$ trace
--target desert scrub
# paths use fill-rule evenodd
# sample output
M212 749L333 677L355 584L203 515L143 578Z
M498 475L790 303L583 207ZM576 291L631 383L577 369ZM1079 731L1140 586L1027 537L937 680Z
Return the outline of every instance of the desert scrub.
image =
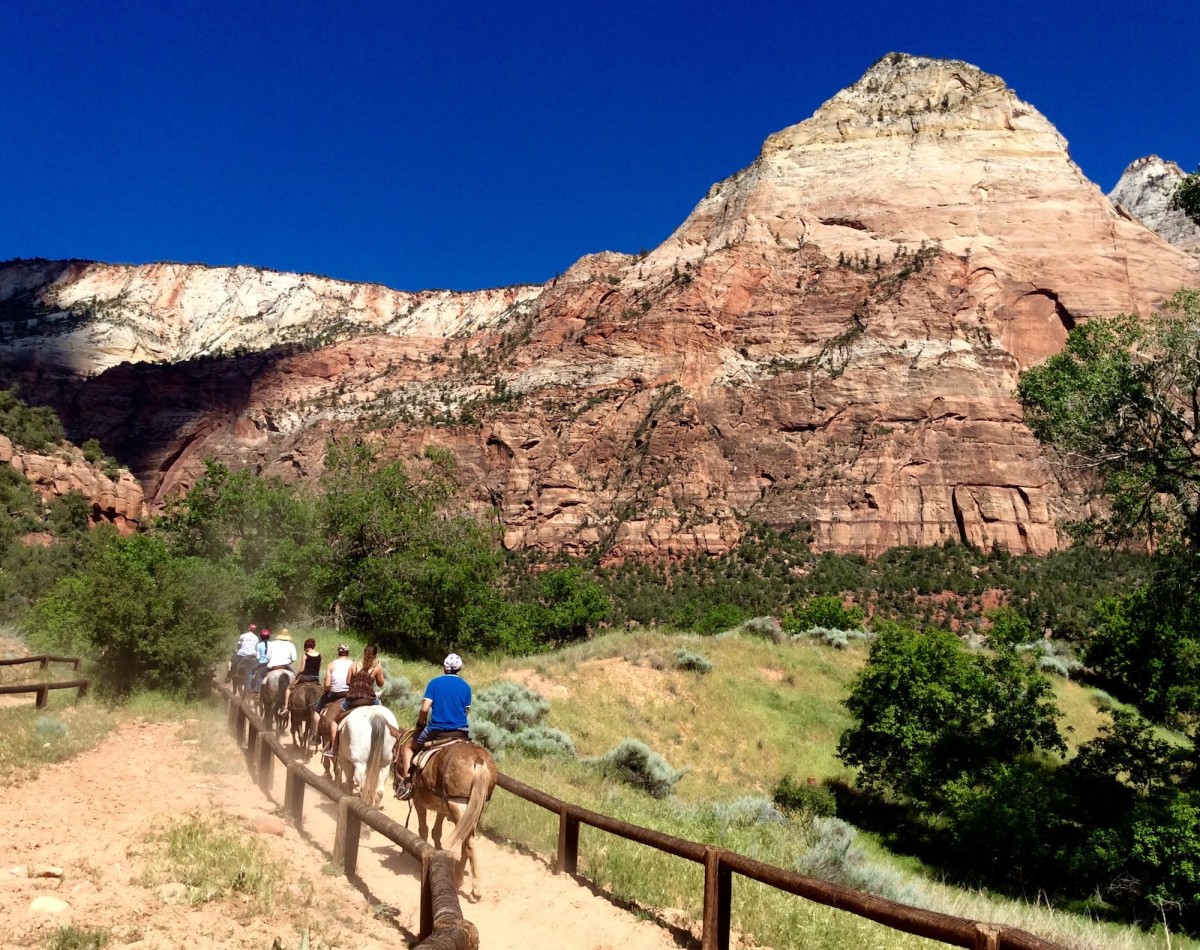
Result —
M471 737L500 759L509 751L532 757L557 756L575 756L575 743L565 731L543 725L542 721L550 707L549 701L534 690L509 680L504 680L478 693L472 708L471 721Z
M109 930L105 928L82 928L71 925L56 928L46 945L47 950L102 950L109 945L111 938Z
M813 781L803 784L795 782L790 775L785 775L775 786L772 792L772 802L790 814L800 814L810 818L819 816L830 817L834 815L836 808L836 800L832 791L826 786L817 784Z
M0 730L0 786L14 785L36 777L41 767L66 760L97 745L118 724L116 715L101 705L90 701L51 712L35 710L31 693L30 708L11 708L6 710L4 730Z
M587 760L605 774L615 776L628 784L647 792L655 798L666 798L676 783L687 773L687 769L677 770L670 766L663 757L638 740L626 739L607 754Z
M711 660L700 654L693 653L683 648L679 648L674 652L672 661L674 666L679 669L704 674L711 672L713 668Z
M194 905L236 896L246 903L253 913L271 909L284 880L284 867L271 857L263 843L243 830L236 822L225 816L210 818L194 813L175 821L166 831L152 836L150 840L158 853L152 858L148 875L149 883L179 882L187 886L187 902Z

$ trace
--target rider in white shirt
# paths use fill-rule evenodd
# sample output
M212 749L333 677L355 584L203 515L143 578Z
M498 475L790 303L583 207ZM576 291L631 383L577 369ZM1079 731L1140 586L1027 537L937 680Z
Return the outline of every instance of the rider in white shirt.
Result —
M296 648L291 638L289 631L285 628L267 643L267 671L284 668L292 669L298 655Z
M247 630L239 636L236 649L236 656L255 656L259 637L256 624L250 624Z

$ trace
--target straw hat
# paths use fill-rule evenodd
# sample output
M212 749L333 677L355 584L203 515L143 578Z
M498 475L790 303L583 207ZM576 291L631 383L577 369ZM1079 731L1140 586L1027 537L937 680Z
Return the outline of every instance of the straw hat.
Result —
M279 633L275 635L275 639L287 641L291 642L292 638L287 628L283 628Z

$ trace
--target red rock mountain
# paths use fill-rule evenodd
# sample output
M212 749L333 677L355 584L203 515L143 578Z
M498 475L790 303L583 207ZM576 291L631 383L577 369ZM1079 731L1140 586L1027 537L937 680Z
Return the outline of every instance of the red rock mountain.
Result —
M753 519L779 527L809 524L819 547L871 553L896 545L960 540L1042 553L1058 544L1058 519L1079 514L1054 467L1027 430L1012 394L1020 370L1059 349L1074 322L1121 311L1151 312L1179 286L1200 284L1200 262L1122 215L1073 163L1055 127L996 78L964 63L891 54L803 122L769 138L754 164L713 187L672 236L645 257L603 253L583 259L553 283L474 293L405 293L307 275L171 264L133 267L77 262L13 262L0 269L0 358L29 395L57 406L76 441L93 435L138 476L152 505L194 480L205 455L298 479L320 472L326 438L357 433L406 458L438 444L455 454L465 488L480 510L495 509L508 546L638 557L725 551Z

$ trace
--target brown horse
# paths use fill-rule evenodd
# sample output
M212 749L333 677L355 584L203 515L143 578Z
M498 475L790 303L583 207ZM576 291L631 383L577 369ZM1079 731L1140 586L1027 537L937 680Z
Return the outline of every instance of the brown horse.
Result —
M491 754L480 745L465 740L455 742L436 752L414 777L412 802L417 811L420 836L428 840L427 811L434 811L437 816L432 830L434 846L441 848L441 830L444 817L448 817L456 824L445 849L452 851L461 844L461 852L456 871L456 882L461 888L465 875L466 867L469 861L472 875L471 900L479 901L481 895L476 858L472 839L483 811L497 783L497 769ZM402 741L409 741L410 733Z
M300 748L306 756L313 750L317 743L317 731L313 725L313 714L316 704L324 692L320 683L315 681L307 681L297 685L292 691L289 705L291 737L294 745Z
M287 723L287 711L284 707L284 696L288 687L295 675L293 671L285 668L269 671L264 678L259 697L260 715L267 724L273 727L276 736L280 736Z

